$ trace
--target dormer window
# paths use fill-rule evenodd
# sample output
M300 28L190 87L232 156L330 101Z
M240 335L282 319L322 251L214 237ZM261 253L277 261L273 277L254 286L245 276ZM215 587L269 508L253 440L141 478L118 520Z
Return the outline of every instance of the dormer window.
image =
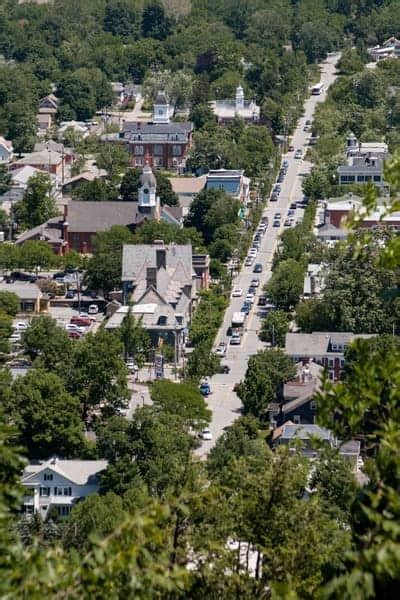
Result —
M163 326L167 325L167 316L163 316L163 315L158 317L157 325Z
M53 474L51 473L45 473L44 476L44 481L52 481L53 479Z

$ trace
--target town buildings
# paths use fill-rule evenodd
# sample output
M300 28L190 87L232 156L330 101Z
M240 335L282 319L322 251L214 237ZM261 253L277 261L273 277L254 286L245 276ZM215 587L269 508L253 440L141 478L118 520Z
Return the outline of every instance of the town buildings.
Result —
M360 143L351 131L346 140L346 148L347 164L339 166L337 170L338 174L338 182L340 185L353 184L362 184L370 182L379 187L384 187L385 185L383 174L384 161L389 157L387 144L378 142Z
M393 36L384 41L381 45L377 45L373 47L368 48L368 53L375 62L391 58L400 58L400 40Z
M260 107L256 104L254 100L245 100L243 88L239 85L236 90L236 94L234 99L215 100L210 103L211 108L217 119L219 124L224 124L232 122L235 117L241 117L247 124L257 123L260 118Z
M55 509L60 516L67 516L77 501L99 491L99 476L107 468L107 460L64 460L54 457L46 461L29 464L25 467L21 482L24 489L23 512L27 514L39 513L41 517L45 518L50 509Z
M361 211L363 206L363 201L361 197L350 193L340 198L333 198L326 202L324 206L323 225L317 229L317 236L322 240L327 241L344 239L347 237L346 220L350 218ZM400 211L396 211L386 214L387 210L387 204L390 199L385 196L377 199L377 206L375 210L369 214L364 216L360 223L360 227L374 229L381 227L387 227L396 231L400 229Z
M373 337L373 334L355 334L351 332L315 332L311 333L287 333L285 341L285 353L292 358L295 363L302 362L305 366L312 361L326 369L330 380L336 381L340 379L345 363L344 351L347 346L356 339L362 338L365 339Z
M11 141L5 139L4 137L0 136L0 164L9 164L13 157L13 146Z
M247 205L250 198L250 179L244 176L244 170L233 170L219 169L217 170L210 170L206 175L206 180L205 189L209 190L214 189L223 191L233 198Z
M154 168L175 170L181 172L185 169L188 152L192 145L193 131L193 122L171 122L169 104L164 92L159 92L154 103L153 118L151 122L124 122L122 131L114 141L124 142L128 147L132 156L132 166L141 167L147 164Z

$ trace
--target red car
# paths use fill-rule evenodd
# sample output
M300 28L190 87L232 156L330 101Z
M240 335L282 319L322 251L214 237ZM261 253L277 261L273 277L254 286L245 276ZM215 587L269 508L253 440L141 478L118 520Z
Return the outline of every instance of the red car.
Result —
M73 324L83 327L88 327L90 326L92 322L90 318L88 317L78 316L74 316L70 319L70 323Z
M288 150L290 152L294 151L294 147L293 145L289 145Z
M74 339L79 339L83 336L82 335L80 332L76 331L69 331L68 333L68 337Z

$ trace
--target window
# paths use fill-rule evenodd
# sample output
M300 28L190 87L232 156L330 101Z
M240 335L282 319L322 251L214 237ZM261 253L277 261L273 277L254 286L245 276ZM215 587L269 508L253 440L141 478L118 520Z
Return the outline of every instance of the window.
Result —
M136 166L143 166L143 159L141 158L136 158L135 160Z
M336 351L337 349L337 345L336 344L332 344L331 348L332 346L332 351Z
M368 182L372 180L372 176L370 175L366 175L365 177L365 181Z
M53 479L53 474L51 473L45 473L44 476L44 481L52 481Z
M334 373L333 371L329 371L329 378L330 380L334 380Z
M343 359L341 359L340 362L340 367L343 368L345 364L345 360Z
M163 154L163 146L160 144L155 144L153 148L153 152L155 156L162 156Z
M310 409L314 411L317 409L317 405L316 401L311 401L310 404Z
M364 175L360 175L358 176L357 177L357 181L360 182L364 182L365 180Z
M70 507L68 506L59 506L58 509L58 514L61 516L68 516L70 513Z
M163 160L164 159L160 158L155 157L154 159L154 163L156 167L162 167L163 165Z
M334 360L332 359L328 359L328 367L332 368L334 365Z
M54 495L57 496L62 496L63 494L63 488L61 487L54 487ZM69 490L72 488L64 488L64 490ZM65 494L63 495L67 495L69 494ZM69 495L71 495L70 493Z
M174 156L181 156L182 152L182 148L181 145L173 145L172 150L173 157Z
M294 415L293 418L293 422L296 424L300 424L301 422L301 416L299 415Z
M24 513L27 514L33 514L34 510L34 509L33 505L25 505L24 508Z
M50 496L50 488L48 487L41 487L40 490L40 495L41 497L46 496L44 497Z
M144 153L144 146L142 145L135 145L134 148L134 154L137 155L143 155Z
M157 324L162 326L167 325L167 317L165 316L159 316L157 323Z
M63 495L66 496L70 496L72 495L72 491L71 487L64 487L63 490Z
M381 176L379 175L374 175L374 178L373 178L375 182L380 182L381 180Z

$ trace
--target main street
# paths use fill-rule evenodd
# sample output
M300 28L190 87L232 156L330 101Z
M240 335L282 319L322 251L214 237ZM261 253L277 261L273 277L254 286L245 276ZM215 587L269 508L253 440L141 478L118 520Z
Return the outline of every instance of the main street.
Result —
M225 314L224 320L216 339L216 346L220 342L228 343L227 330L231 323L233 313L240 310L253 277L259 277L260 283L255 301L245 324L245 329L240 346L229 346L225 358L221 361L230 367L230 374L217 374L210 378L211 395L207 397L207 403L213 414L210 427L213 439L209 441L204 441L198 451L199 455L206 455L224 430L240 415L241 402L232 387L244 377L249 357L266 345L258 339L258 332L261 326L261 317L257 301L263 286L271 277L271 265L278 238L284 228L283 226L290 203L302 198L302 183L304 176L311 170L311 164L301 159L294 159L294 152L289 152L281 158L288 161L288 170L281 187L281 192L277 202L269 202L263 213L270 220L255 261L263 264L263 272L257 275L253 273L253 267L243 267L233 282L233 288L242 288L243 296L239 298L232 298ZM312 121L316 105L326 99L326 91L336 78L335 67L340 55L332 54L321 65L321 74L320 81L325 85L321 95L311 96L304 102L304 114L299 120L291 142L295 150L300 149L305 156L311 133L303 131L306 120ZM274 212L281 212L281 227L272 227ZM301 214L297 208L295 219L299 218Z

